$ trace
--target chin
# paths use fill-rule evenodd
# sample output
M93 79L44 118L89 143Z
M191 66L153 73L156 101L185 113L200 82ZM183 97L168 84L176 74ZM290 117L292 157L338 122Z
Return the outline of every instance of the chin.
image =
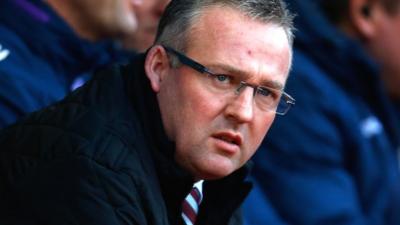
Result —
M235 171L232 166L226 167L221 166L223 165L217 165L219 166L215 166L212 168L206 169L208 170L198 171L198 172L197 176L200 181L200 179L207 180L215 180L223 178L229 175Z

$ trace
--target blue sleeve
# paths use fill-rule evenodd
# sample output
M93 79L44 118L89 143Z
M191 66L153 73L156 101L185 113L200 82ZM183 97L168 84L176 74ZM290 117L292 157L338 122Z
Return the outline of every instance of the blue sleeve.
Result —
M5 36L0 36L1 51L7 51L8 54L0 60L0 129L10 124L29 113L45 107L49 104L61 99L67 92L66 86L58 74L56 74L50 63L40 58L34 54L19 40L17 36L7 33L0 28L0 34Z

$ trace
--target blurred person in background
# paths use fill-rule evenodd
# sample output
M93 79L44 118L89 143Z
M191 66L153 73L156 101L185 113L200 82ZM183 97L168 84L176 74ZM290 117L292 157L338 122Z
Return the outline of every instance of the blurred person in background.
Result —
M340 225L400 225L400 182L397 152L400 140L398 117L388 94L400 90L398 83L400 67L400 1L396 0L287 0L288 4L297 15L295 26L298 30L295 34L293 69L287 84L287 91L293 94L296 99L296 105L284 119L278 117L254 158L255 164L254 173L255 187L244 207L248 224L280 224L303 225L321 224Z
M138 22L138 26L137 30L130 35L127 35L123 41L124 47L140 52L142 52L149 48L154 42L157 30L158 23L164 10L166 6L171 0L145 0L141 5L136 8L135 12Z
M141 4L141 0L45 0L1 0L0 5L0 128L9 124L28 113L34 111L60 99L83 82L82 75L90 74L95 69L114 62L125 61L129 54L121 49L112 39L121 38L135 31L138 26L135 14L135 8Z

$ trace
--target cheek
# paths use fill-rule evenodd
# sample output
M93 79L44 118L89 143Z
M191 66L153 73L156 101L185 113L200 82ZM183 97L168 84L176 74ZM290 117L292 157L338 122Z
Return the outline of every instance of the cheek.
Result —
M221 98L210 93L203 87L197 85L191 86L188 85L184 92L182 97L185 98L184 102L188 103L185 105L186 111L189 111L191 115L189 115L193 118L192 122L196 123L200 123L200 125L205 123L209 123L221 114L224 106L224 102Z
M177 111L178 116L175 118L175 122L178 123L179 128L177 131L178 133L176 141L183 146L202 146L206 144L209 136L214 130L220 126L221 122L221 112L223 112L223 102L216 99L216 98L198 88L191 88L189 87L184 90L176 100L181 102L181 108Z
M191 85L187 83L178 83L182 80L177 79L175 90L171 90L172 94L169 95L169 99L175 99L170 103L169 107L172 107L174 112L174 120L176 124L177 128L177 133L179 133L179 138L187 139L189 137L196 133L206 121L207 114L209 113L207 109L207 104L202 95L201 95L196 91L197 89Z

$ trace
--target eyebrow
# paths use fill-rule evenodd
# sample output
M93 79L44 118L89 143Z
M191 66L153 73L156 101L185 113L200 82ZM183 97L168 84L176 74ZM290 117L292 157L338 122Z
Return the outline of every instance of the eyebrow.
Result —
M246 72L244 71L229 65L223 64L212 64L212 65L205 67L208 68L213 72L214 69L218 70L222 70L225 72L223 73L232 74L236 74L240 76L241 76L241 80L247 81L245 80L251 76ZM261 82L261 86L269 87L272 88L276 89L281 90L283 89L283 85L279 82L278 81L270 80L263 79Z

